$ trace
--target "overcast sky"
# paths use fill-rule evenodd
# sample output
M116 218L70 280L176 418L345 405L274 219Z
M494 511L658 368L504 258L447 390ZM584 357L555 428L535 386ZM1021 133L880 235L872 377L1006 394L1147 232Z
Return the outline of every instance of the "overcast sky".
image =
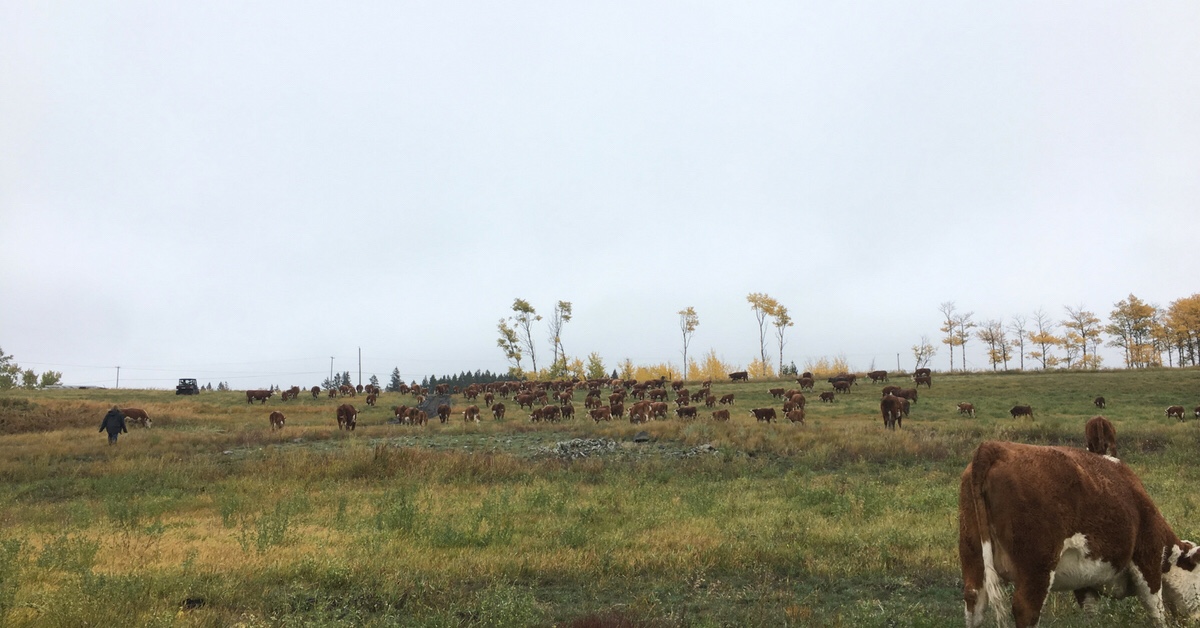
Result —
M693 305L701 319L690 354L714 350L729 363L746 366L758 351L757 325L745 295L764 291L788 307L794 320L785 361L844 355L856 369L911 367L911 347L923 334L938 342L939 303L953 301L979 321L1081 305L1104 317L1128 293L1162 306L1200 291L1200 71L1200 2L975 2L55 2L0 0L0 347L25 368L63 371L66 384L113 385L120 364L122 387L172 387L179 376L244 388L317 384L334 370L372 373L385 382L394 367L410 379L476 369L507 370L495 326L519 296L547 315L559 299L575 304L562 341L572 357L598 352L611 370L620 361L681 363L678 311ZM980 341L968 346L968 367L989 368ZM550 354L544 325L537 328L541 367ZM949 355L941 344L933 366L944 369Z

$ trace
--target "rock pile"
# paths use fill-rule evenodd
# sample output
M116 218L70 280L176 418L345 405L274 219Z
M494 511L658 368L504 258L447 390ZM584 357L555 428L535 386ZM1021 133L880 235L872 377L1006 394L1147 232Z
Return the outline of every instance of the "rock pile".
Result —
M550 446L539 448L538 453L553 456L561 459L572 460L584 458L591 456L615 452L619 446L615 440L601 438L597 439L589 439L577 438L567 441L562 441Z

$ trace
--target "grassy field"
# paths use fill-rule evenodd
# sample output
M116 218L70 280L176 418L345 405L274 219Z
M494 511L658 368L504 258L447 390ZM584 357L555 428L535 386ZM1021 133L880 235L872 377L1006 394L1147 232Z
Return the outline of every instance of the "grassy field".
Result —
M886 432L877 413L880 386L864 382L829 405L809 393L807 425L755 423L749 408L780 405L766 391L779 382L717 383L713 392L738 394L733 421L714 424L703 408L695 421L532 424L510 401L508 419L464 425L457 396L455 421L418 427L390 424L390 407L411 399L385 393L376 409L353 399L361 414L355 433L338 431L329 398L247 405L241 392L176 397L171 391L104 390L10 391L0 396L0 625L15 626L935 626L962 625L962 609L957 557L957 478L975 446L985 438L1081 447L1094 396L1105 395L1123 459L1136 470L1180 537L1198 539L1200 429L1190 411L1200 400L1200 369L1132 372L936 375L900 431ZM1077 610L1068 594L1052 594L1043 617L1046 626L1148 625L1136 600L1106 601L1096 617ZM132 428L112 447L96 429L111 404L144 407L154 419L153 429ZM1010 419L1007 410L1016 403L1033 405L1036 421ZM266 416L278 408L289 417L285 430L272 433ZM573 438L595 447L586 457L563 456ZM1185 424L1163 416L1166 405L1188 407ZM959 417L956 402L974 402L977 418ZM632 442L645 429L651 442Z

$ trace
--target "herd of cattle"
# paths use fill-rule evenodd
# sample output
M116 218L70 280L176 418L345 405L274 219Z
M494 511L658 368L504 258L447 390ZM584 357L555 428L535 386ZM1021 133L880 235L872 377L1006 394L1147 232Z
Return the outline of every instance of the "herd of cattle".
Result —
M1166 612L1196 618L1200 616L1200 546L1177 537L1132 470L1118 459L1116 430L1104 416L1094 416L1084 426L1086 450L995 441L979 444L959 481L959 550L967 627L982 626L989 606L1002 626L1013 618L1017 627L1036 626L1049 591L1072 591L1080 606L1092 606L1101 594L1117 598L1136 594L1157 626L1166 626ZM392 408L396 423L425 426L430 412L422 408L428 396L461 393L465 400L484 404L495 420L505 418L507 400L529 411L530 420L552 422L575 417L574 394L584 389L584 411L597 422L627 417L635 423L668 418L672 393L675 417L697 418L699 403L710 409L713 420L728 421L736 393L715 396L709 380L690 392L683 382L661 379L642 382L621 379L539 383L511 382L469 386L459 392L442 383L429 390L417 385L403 386L399 393L413 396L414 406L401 404ZM932 374L926 369L912 374L913 388L888 385L881 390L880 412L886 429L897 429L917 399L920 385L932 388ZM769 394L782 402L782 415L794 423L805 424L805 392L813 392L814 378L809 372L797 379L798 388L770 388ZM858 383L854 374L841 374L827 379L833 390L819 393L821 402L835 403L838 393L849 394ZM366 403L374 407L381 392L377 387L342 387L326 392L332 398L366 394ZM354 431L358 418L354 405L342 402L335 411L339 429ZM143 409L124 408L128 421L149 428L153 422ZM774 406L750 409L756 420L770 423L779 417ZM247 403L266 403L275 390L246 390ZM464 421L479 421L483 412L474 402L462 411ZM450 419L452 407L440 402L432 411L443 424ZM287 417L277 409L269 414L271 430L282 429ZM1016 404L1009 416L1035 418L1031 406ZM1165 416L1184 420L1185 406L1171 405ZM1002 580L1014 584L1011 606L1006 605ZM867 373L873 383L889 382L886 371ZM958 403L959 414L975 417L974 404ZM281 392L284 401L296 398L302 391L296 386ZM730 373L731 382L748 381L746 372ZM1092 400L1097 409L1107 408L1104 396ZM316 399L323 392L315 386L309 391ZM1192 413L1200 418L1200 405Z

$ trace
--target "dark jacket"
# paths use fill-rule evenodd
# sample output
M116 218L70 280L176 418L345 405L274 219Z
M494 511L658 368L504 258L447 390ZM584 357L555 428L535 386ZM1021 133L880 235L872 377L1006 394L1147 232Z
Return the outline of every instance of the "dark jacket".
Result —
M109 435L111 436L128 431L123 413L117 409L111 409L105 416L100 426L99 431L108 431Z

